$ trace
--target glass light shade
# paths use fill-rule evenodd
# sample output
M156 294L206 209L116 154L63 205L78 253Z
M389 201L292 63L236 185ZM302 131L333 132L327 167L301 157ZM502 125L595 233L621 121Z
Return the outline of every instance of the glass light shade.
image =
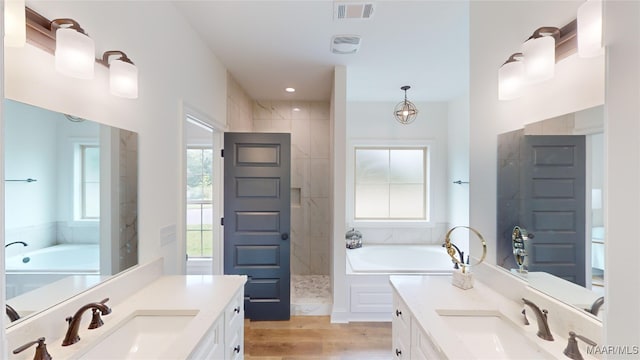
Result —
M524 65L527 82L532 83L536 83L548 80L554 77L555 65L555 39L551 36L543 36L536 38L527 40L522 46L523 61Z
M134 99L138 97L138 71L136 65L120 60L111 60L109 69L110 76L110 93L116 96L125 98Z
M511 100L522 96L524 91L525 81L525 70L523 61L512 61L501 66L498 72L498 94L499 100Z
M90 37L70 28L59 28L56 32L55 66L57 71L68 76L83 79L93 79L94 75L95 53L95 43Z
M604 50L602 46L602 1L598 0L590 0L582 4L579 8L577 14L577 27L578 55L581 57L593 57L604 54Z
M26 28L25 5L25 0L4 0L4 26L5 31L4 40L4 45L8 47L23 47L26 42Z

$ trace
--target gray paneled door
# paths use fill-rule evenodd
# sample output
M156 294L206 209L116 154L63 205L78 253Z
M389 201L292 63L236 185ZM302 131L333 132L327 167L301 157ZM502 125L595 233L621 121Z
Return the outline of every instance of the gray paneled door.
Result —
M287 320L290 316L290 134L274 133L224 133L224 274L240 274L249 276L245 287L245 316L253 320Z
M529 271L544 271L580 285L585 285L585 161L585 136L526 136L522 143L523 169L522 183L523 199L520 224L536 235L530 242L528 252Z

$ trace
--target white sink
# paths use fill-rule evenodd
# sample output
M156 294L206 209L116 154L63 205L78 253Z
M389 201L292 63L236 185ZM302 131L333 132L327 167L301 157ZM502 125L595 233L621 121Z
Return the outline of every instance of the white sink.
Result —
M531 334L527 334L518 326L498 312L492 311L465 312L457 311L439 310L438 313L445 322L459 335L459 339L477 359L552 359L556 358L530 339ZM531 326L536 326L534 322ZM540 338L540 342L545 341Z
M83 354L81 358L94 360L105 359L155 359L161 357L174 340L197 314L198 310L140 310L135 312L120 323L100 341L87 352Z

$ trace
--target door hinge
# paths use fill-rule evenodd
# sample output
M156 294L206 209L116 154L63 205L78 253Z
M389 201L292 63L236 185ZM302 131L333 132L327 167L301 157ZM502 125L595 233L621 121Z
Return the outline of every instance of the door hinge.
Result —
M220 225L223 226L224 226L224 218L221 218L220 221Z
M221 149L220 154L221 152L221 157L225 158L224 157L224 149Z

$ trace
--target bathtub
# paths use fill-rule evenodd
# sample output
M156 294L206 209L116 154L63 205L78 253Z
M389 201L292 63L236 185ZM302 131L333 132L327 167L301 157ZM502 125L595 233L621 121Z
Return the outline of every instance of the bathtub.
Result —
M32 251L27 251L18 255L13 256L6 259L5 264L6 273L19 273L23 272L30 273L57 273L80 274L95 274L99 273L99 244L61 244Z
M348 301L348 309L333 309L332 318L339 322L364 321L390 321L393 307L392 290L390 283L390 277L394 275L412 275L449 276L454 270L452 260L441 245L378 245L364 244L362 248L346 249L346 281Z
M361 273L369 274L373 273L380 274L450 274L453 270L453 264L451 259L444 248L440 245L363 245L363 248L351 249L347 249L347 257L349 265L349 269L348 273L356 274Z
M11 298L62 279L72 275L99 275L100 271L99 254L99 244L63 244L25 252L5 259L6 277L6 292L7 298Z

